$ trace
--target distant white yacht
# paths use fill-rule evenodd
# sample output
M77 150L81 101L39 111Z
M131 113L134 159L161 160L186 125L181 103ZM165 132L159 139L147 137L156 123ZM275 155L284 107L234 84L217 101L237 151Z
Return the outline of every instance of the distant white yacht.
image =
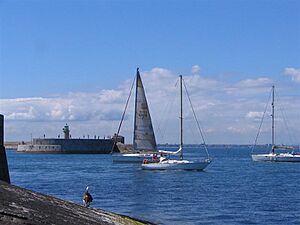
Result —
M300 154L293 151L294 148L289 146L285 146L275 145L274 141L275 137L275 123L274 104L274 90L275 88L276 87L272 86L272 116L271 114L272 120L272 145L271 152L266 154L251 154L253 161L276 162L300 162ZM275 153L275 150L287 150L292 152L282 153Z
M298 153L276 153L270 152L272 153L264 154L258 154L254 155L253 153L252 157L253 161L262 161L279 162L300 162L300 154Z

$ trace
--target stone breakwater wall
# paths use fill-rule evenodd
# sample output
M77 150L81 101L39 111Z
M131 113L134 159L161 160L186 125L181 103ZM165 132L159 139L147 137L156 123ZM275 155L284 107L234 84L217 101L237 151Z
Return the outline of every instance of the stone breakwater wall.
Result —
M113 139L63 139L49 138L41 139L43 138L33 139L33 144L19 145L17 151L23 153L70 153L74 154L78 153L87 154L107 154L111 153L114 143ZM115 153L119 151L116 144L114 149Z

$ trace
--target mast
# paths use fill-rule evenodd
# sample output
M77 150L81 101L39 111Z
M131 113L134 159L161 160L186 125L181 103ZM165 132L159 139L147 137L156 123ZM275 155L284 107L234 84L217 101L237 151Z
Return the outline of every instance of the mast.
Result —
M123 111L123 112L120 123L119 122L119 126L117 131L118 132L114 134L113 143L113 145L112 148L111 152L112 154L118 141L118 138L120 131L125 115L127 108L132 92L133 87L135 82L135 79L134 79L131 86L129 95L126 102L125 107Z
M137 117L136 119L137 115L136 113L137 109L137 104L138 88L138 80L140 75L139 74L139 68L137 68L136 77L135 95L134 110L135 114L134 112L134 127L133 142L133 147L135 151L136 149L135 139L136 135L136 125Z
M180 155L180 159L183 159L183 153L182 149L183 145L183 110L182 103L183 105L182 100L182 75L180 75L180 150L181 148Z
M272 151L274 154L275 136L275 125L274 118L275 116L274 111L274 88L275 88L273 84L272 89L272 116L271 114L272 118Z

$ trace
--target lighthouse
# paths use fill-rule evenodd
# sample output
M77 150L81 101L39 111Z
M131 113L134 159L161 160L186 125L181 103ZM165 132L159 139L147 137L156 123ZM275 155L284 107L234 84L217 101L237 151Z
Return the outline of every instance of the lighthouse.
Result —
M64 135L64 139L70 139L70 133L69 126L66 124L63 129Z

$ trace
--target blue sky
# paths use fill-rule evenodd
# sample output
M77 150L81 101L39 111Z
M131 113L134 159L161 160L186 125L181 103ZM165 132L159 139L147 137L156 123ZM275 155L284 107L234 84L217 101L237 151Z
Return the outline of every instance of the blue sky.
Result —
M299 82L298 82L300 63L300 1L244 1L240 0L230 1L90 1L77 0L73 1L1 0L0 5L0 80L1 84L0 97L3 101L25 98L62 99L72 93L90 94L101 93L106 90L116 90L133 77L137 66L147 74L158 68L164 69L170 73L191 75L191 68L196 65L200 68L197 73L202 79L214 81L220 84L215 91L236 87L246 80L258 80L263 77L270 79L265 83L267 91L272 82L284 88L284 95L299 98ZM0 105L0 111L9 116L24 112L16 107L14 112L5 102ZM229 135L228 142L240 142L238 138ZM60 123L67 119L55 120L55 126L61 127ZM15 117L7 122L13 127L16 122ZM216 135L210 142L221 142ZM264 102L261 95L256 97L258 102ZM14 140L12 128L8 138ZM222 101L225 96L219 96L218 100ZM23 138L21 133L14 138ZM293 113L298 116L299 111ZM85 119L87 124L91 120Z

